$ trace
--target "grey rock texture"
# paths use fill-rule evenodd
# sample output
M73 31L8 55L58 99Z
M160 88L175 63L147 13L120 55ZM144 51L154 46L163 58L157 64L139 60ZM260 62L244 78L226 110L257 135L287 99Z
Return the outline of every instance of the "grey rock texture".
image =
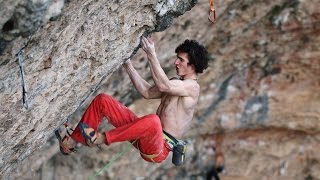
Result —
M3 7L0 13L0 26L1 30L0 35L0 55L4 51L8 43L16 38L20 36L26 37L32 34L42 25L46 23L50 20L56 19L61 12L64 6L65 2L64 0L32 0L20 1L22 0L16 1L4 1L0 1L0 6Z
M195 39L204 44L210 52L212 60L209 68L198 80L201 86L201 95L192 125L185 139L189 142L186 163L183 167L173 167L170 157L162 164L147 163L140 158L138 151L133 148L103 171L96 179L205 179L207 171L212 167L214 156L213 146L220 146L226 158L226 168L221 176L222 180L301 179L319 179L320 165L319 149L320 145L319 123L320 119L320 58L320 25L320 15L318 9L320 4L319 0L301 1L275 0L271 1L233 0L215 1L217 10L217 23L213 25L207 20L208 0L201 0L191 10L173 21L172 25L163 32L153 33L159 60L170 77L175 75L172 64L175 57L174 48L186 38ZM76 124L91 99L100 92L105 92L117 98L139 115L154 112L159 102L140 99L125 73L119 66L126 58L131 56L138 44L139 32L133 45L117 44L118 40L114 41L115 47L121 49L131 48L128 53L115 53L115 58L119 58L109 78L102 80L97 91L86 93L80 98L69 99L68 104L58 111L47 109L48 113L56 112L55 117L50 119L41 119L42 130L40 125L36 126L37 133L28 132L28 125L21 126L20 133L29 134L25 139L38 142L40 147L31 147L32 153L22 161L18 161L8 169L5 179L87 179L96 173L113 157L127 147L129 143L122 143L96 148L79 147L78 153L68 156L62 156L59 152L57 142L52 136L52 129L65 119ZM144 54L139 50L132 60L142 76L152 82ZM8 46L12 55L5 63L11 63L15 76L20 77L16 62L10 62L25 39L18 39ZM63 39L59 45L63 46L64 42L75 49L69 56L77 51L76 44L90 35L76 36L72 42L67 36L59 37L57 43ZM10 107L12 111L24 110L21 104L21 81L17 77L17 94L9 100L19 100L19 108ZM62 95L59 99L53 102L57 103L70 96L64 85L55 90ZM47 29L35 35L38 45L47 38ZM71 65L75 64L80 68L88 54L83 54L77 60L82 62L72 61ZM67 78L68 71L63 71L60 75L66 74L65 83L73 83L79 76ZM49 22L48 26L62 23L64 14L57 21ZM176 1L167 1L165 6L160 3L154 7L165 7ZM12 140L4 138L6 142L18 144L18 138ZM72 3L64 7L64 13L70 14L68 6L72 7ZM1 112L1 121L5 122L10 120ZM11 155L19 156L18 150L25 150L29 148L16 149ZM1 157L9 150L2 146ZM54 57L68 54L61 50ZM96 88L92 85L84 84L82 88ZM9 138L20 136L16 130L14 136L4 136ZM51 74L43 73L48 76L46 81L50 81ZM1 79L0 83L8 81L6 77ZM39 135L44 137L44 140L37 140ZM154 29L163 29L155 24ZM101 45L89 50L100 49ZM66 63L61 69L68 69ZM78 89L74 83L71 89ZM28 69L38 69L37 65ZM90 38L83 42L91 43ZM129 35L122 35L126 40ZM108 58L106 67L111 62ZM88 94L93 94L83 101ZM112 128L106 123L105 128ZM92 23L89 27L96 29ZM5 135L7 130L2 127ZM136 7L133 2L130 6ZM15 129L8 126L11 131ZM144 22L149 23L148 18ZM97 53L92 57L96 58Z
M0 132L3 136L0 148L1 155L0 166L0 172L6 177L15 165L43 145L52 134L52 131L70 116L82 103L87 97L99 87L101 81L108 77L113 72L127 59L133 54L139 43L140 38L143 33L148 33L158 30L163 30L169 26L173 18L190 9L194 4L193 0L167 1L71 1L63 7L63 12L56 20L45 23L48 18L49 11L52 1L29 1L11 3L3 1L1 3L8 7L1 22L3 28L11 18L14 22L13 26L7 31L2 31L2 37L6 40L13 40L5 49L0 57L0 70L1 74L0 95L1 106L0 115L1 122ZM20 70L15 55L24 47L21 54L26 94L25 108L22 103L22 91ZM14 36L25 35L32 32L39 28L30 38L6 39L7 35ZM61 6L53 9L60 9Z

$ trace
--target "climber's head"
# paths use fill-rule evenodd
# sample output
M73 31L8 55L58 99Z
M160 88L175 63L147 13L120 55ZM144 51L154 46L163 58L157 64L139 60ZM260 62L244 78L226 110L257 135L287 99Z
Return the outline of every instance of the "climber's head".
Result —
M209 56L208 58L208 53L204 46L200 45L197 41L193 40L188 40L189 39L186 40L176 48L175 52L178 54L179 53L186 53L188 57L189 63L188 61L188 65L193 65L196 73L202 73L208 66Z

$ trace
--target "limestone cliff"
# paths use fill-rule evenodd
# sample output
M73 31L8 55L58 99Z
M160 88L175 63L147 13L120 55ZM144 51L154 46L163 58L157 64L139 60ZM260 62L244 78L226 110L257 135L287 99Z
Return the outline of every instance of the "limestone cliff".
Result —
M193 0L165 1L111 1L107 0L95 1L88 0L80 1L71 1L64 4L65 1L1 1L1 7L7 7L1 11L2 16L0 22L1 30L1 71L0 97L1 105L0 118L2 122L0 132L3 136L0 148L1 153L0 172L6 174L10 172L16 164L41 147L48 139L52 135L52 131L70 116L82 103L87 97L99 87L101 81L117 69L121 63L130 57L138 46L141 35L166 29L172 22L173 17L180 15L191 8L194 4ZM19 52L21 64L17 63L15 55ZM51 8L58 10L57 14L52 13ZM59 3L59 7L52 7ZM23 75L19 74L21 69Z
M192 10L180 17L165 31L153 34L156 43L158 56L169 77L175 75L172 66L174 55L174 48L186 38L195 39L206 45L211 55L210 68L198 79L201 86L201 95L192 127L185 138L189 142L186 166L174 167L170 162L170 156L164 164L153 164L142 161L136 150L132 149L106 169L97 179L204 179L213 162L212 144L220 145L226 157L226 168L220 178L225 179L320 179L320 158L318 153L320 146L320 52L320 14L317 8L320 6L319 0L299 1L279 0L269 1L235 0L215 1L217 10L217 22L214 26L207 20L208 0L200 0ZM25 111L21 104L21 81L14 55L26 40L20 38L9 44L1 57L1 122L1 132L5 135L1 147L2 162L1 167L9 179L86 179L100 169L117 153L127 147L126 143L104 146L100 149L80 147L78 153L67 157L60 155L54 138L49 138L54 128L63 120L78 121L83 109L94 95L100 92L107 92L122 101L139 114L154 112L158 102L142 100L136 93L122 69L118 68L122 61L131 56L137 46L139 37L145 30L152 31L156 29L154 5L142 7L136 3L126 3L126 14L133 12L127 8L137 8L134 14L149 12L151 16L141 15L139 28L130 28L126 32L123 24L99 26L106 21L97 22L100 16L93 17L92 13L106 13L101 17L109 17L112 12L93 11L96 8L109 9L95 1L89 5L70 2L64 8L61 16L40 28L32 37L31 44L26 49L25 68L29 92L28 97L32 97L29 103L31 109ZM141 74L147 79L151 81L144 54L138 51L133 61ZM117 36L122 36L107 45L102 39L102 28L122 28ZM100 82L102 87L93 93L89 89L95 90L106 70L113 68L111 77ZM31 153L27 150L35 152L19 164L18 168L13 168L13 161L23 159ZM87 16L78 17L76 12L83 13L84 7L88 7ZM109 52L99 52L100 49L115 47ZM134 20L133 16L122 22L131 24ZM52 86L41 85L41 79ZM92 77L86 82L82 81L85 76ZM45 47L49 49L50 54L43 52ZM81 32L82 24L87 31ZM41 91L50 92L40 96ZM13 111L18 118L13 120ZM32 66L27 64L31 61L35 62ZM50 66L45 66L49 58ZM120 16L112 20L121 20ZM84 101L88 94L93 94ZM73 27L81 28L75 31ZM50 71L55 67L55 73ZM36 145L42 146L41 150Z

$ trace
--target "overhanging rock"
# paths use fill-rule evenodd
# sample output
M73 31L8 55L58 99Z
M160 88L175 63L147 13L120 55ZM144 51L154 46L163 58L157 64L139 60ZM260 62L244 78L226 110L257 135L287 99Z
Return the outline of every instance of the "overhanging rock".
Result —
M10 40L17 38L9 43L0 56L0 100L1 104L0 115L1 122L0 131L2 138L0 145L1 156L0 165L1 176L5 177L17 164L39 148L46 141L56 127L60 125L71 114L78 108L88 95L95 91L101 81L106 78L134 53L138 46L141 36L155 31L161 31L170 26L173 18L182 14L193 7L196 1L192 0L114 1L105 0L97 1L90 0L86 1L73 1L65 4L61 14L52 21L46 22L48 17L43 18L37 23L33 24L37 30L30 38L19 38L21 34L17 33L18 39L13 32ZM26 93L28 109L22 104L22 80L18 62L15 56L23 48L21 55ZM6 4L7 8L2 14L8 15L7 21L14 16L15 8L23 8L22 2ZM23 31L15 28L13 23L10 31ZM2 31L6 22L1 19ZM25 1L24 3L29 5L34 1ZM48 6L42 11L47 12ZM31 16L30 11L25 11ZM46 16L46 13L41 14Z

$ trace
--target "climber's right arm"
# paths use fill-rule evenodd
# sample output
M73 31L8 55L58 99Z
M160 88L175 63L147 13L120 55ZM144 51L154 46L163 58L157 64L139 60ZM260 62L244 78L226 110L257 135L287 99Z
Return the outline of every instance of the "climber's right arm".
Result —
M157 87L158 86L152 85L150 84L141 77L133 66L130 60L128 60L121 66L123 66L129 76L130 79L137 90L144 98L149 99L154 99L161 98L162 93L161 93Z

